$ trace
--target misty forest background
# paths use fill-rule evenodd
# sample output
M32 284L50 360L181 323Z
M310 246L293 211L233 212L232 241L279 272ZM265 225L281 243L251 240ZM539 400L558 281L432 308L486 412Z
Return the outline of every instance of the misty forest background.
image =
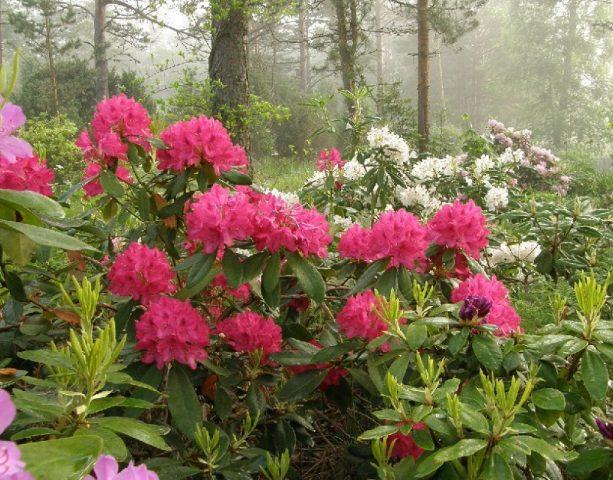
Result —
M44 144L47 161L67 180L80 175L82 160L72 141L86 124L98 100L121 91L144 103L160 124L204 114L222 118L237 141L248 147L258 181L282 188L296 188L310 171L317 151L324 146L348 148L360 132L347 128L358 115L362 123L385 124L425 152L440 154L461 150L461 130L471 126L480 132L489 118L495 118L509 126L532 129L537 142L550 147L578 170L610 170L611 141L613 1L604 0L277 0L263 1L226 0L0 0L0 60L7 64L19 48L21 71L12 101L22 106L29 120L23 136L39 147Z

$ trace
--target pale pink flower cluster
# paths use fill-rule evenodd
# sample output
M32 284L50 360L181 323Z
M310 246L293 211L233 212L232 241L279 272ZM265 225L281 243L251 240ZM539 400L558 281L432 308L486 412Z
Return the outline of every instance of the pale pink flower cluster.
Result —
M257 249L275 252L282 248L292 252L299 252L305 256L313 255L324 258L327 254L327 246L331 241L328 224L324 216L315 209L307 210L299 204L291 204L280 197L270 194L261 194L249 188L240 188L236 193L215 184L210 191L201 195L187 207L186 223L187 227L188 248L192 250L201 245L206 253L221 252L227 247L233 246L235 242L252 238Z
M281 327L270 317L265 317L254 312L250 311L245 311L223 320L219 321L216 326L217 332L223 339L234 351L244 353L250 353L261 349L265 357L273 353L281 351L282 337Z
M374 261L389 258L389 267L396 267L401 265L408 269L417 269L423 267L425 260L425 251L427 247L426 230L417 217L403 209L395 211L388 211L382 214L370 229L355 225L345 232L339 241L338 250L342 257L363 261Z
M427 228L429 242L450 249L461 250L473 258L479 258L481 250L487 246L489 231L486 227L486 219L481 209L471 200L464 204L457 200L452 204L444 205L428 223Z
M317 170L321 171L325 171L332 170L336 167L341 168L347 163L342 159L342 155L340 151L334 147L330 149L323 149L320 153L316 165Z
M48 196L52 196L53 192L50 184L55 179L55 174L53 170L47 167L45 160L41 160L35 155L27 157L17 157L14 162L10 162L4 157L0 157L0 188L5 189L22 191L26 190L36 192Z
M172 293L177 289L173 282L175 275L164 252L133 241L124 252L118 255L111 267L107 276L109 281L109 291L114 294L122 296L128 296L144 304L161 295Z
M102 455L97 461L94 467L94 471L95 477L87 475L84 480L160 480L157 474L147 469L148 468L144 465L135 466L132 461L125 469L119 471L119 466L117 461L114 457L107 455Z
M26 122L26 117L20 107L8 102L4 103L4 99L0 96L0 104L3 104L0 114L0 158L4 159L6 163L14 163L17 158L25 158L32 157L34 153L30 144L24 140L13 135Z
M158 297L150 302L146 311L136 323L136 335L137 341L136 348L145 352L142 359L143 363L155 363L158 370L174 360L187 366L196 370L197 362L205 360L207 356L205 349L210 343L209 336L209 327L198 311L192 307L188 301L183 302L174 298L164 297Z
M160 138L168 148L158 151L159 169L164 170L182 171L189 167L198 166L207 163L212 167L217 175L232 168L245 169L249 164L249 160L244 150L241 146L233 144L229 134L220 121L203 116L186 121L178 122L169 126L161 133Z
M370 289L362 293L349 297L344 307L337 313L336 318L340 330L347 338L359 338L367 340L372 340L380 336L387 328L386 324L379 317L375 312L376 304L377 300L374 294Z
M0 440L0 480L34 480L34 477L29 473L25 471L25 464L21 459L21 453L14 442ZM1 435L14 420L16 415L16 408L7 391L0 389L0 433Z
M455 303L461 302L470 297L481 297L491 302L491 307L483 322L497 327L496 333L500 335L506 336L520 331L521 319L510 303L509 293L506 287L494 275L490 280L481 274L478 274L464 281L452 291L451 300Z

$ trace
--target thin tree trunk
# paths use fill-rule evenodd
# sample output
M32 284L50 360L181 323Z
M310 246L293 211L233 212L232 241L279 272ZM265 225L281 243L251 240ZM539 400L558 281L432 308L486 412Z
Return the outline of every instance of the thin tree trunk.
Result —
M427 150L429 142L429 32L428 7L428 0L418 0L417 5L418 41L418 128L419 139L418 144L419 151L423 153Z
M381 115L384 106L381 98L382 88L384 81L384 74L383 70L384 66L383 57L383 38L381 28L382 30L382 9L381 0L375 0L375 43L376 65L376 79L377 89L379 93L379 97L377 103L377 110L379 115Z
M107 45L105 36L106 24L106 9L107 5L106 0L95 0L94 25L94 51L96 78L96 98L98 102L109 95L109 91L108 78L109 74L107 52Z
M3 22L3 18L4 10L3 12L4 2L0 0L0 65L4 65L4 39Z
M442 123L446 123L447 113L447 106L445 90L444 81L444 74L443 69L442 54L443 44L442 39L439 38L438 47L438 63L439 77L441 93L442 117Z
M54 114L59 115L59 103L57 83L57 73L53 53L51 22L49 16L45 16L45 38L50 74L51 97L53 106Z
M230 0L216 0L211 3L213 29L211 41L211 50L209 56L209 79L214 82L213 89L212 110L214 116L227 123L231 123L234 140L249 149L249 138L243 115L240 110L248 104L248 52L247 43L249 18L247 7L241 2Z
M307 3L308 0L300 0L298 7L298 18L299 40L299 75L302 91L307 92L310 87L310 66L309 43L309 25Z
M346 4L344 0L334 0L336 14L337 28L338 45L340 61L341 73L343 88L348 91L354 91L356 84L355 61L355 50L350 44L350 40L349 36L354 34L352 29L351 34L347 25L346 16ZM348 113L351 117L355 108L353 101L349 98L345 97L345 101ZM350 2L354 3L352 0Z
M564 46L564 62L562 82L560 90L560 95L559 106L554 125L553 140L556 148L561 148L563 143L563 138L567 129L568 121L568 112L570 100L571 83L573 79L573 57L578 20L577 9L577 0L570 0L568 4L568 28Z

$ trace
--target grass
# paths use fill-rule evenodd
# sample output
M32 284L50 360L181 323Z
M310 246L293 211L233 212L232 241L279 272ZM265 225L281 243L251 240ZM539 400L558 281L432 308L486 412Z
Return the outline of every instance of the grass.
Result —
M254 182L259 185L269 188L275 188L281 191L290 192L298 190L311 175L314 169L314 163L293 158L278 157L276 158L268 158L256 161L253 166L254 170Z

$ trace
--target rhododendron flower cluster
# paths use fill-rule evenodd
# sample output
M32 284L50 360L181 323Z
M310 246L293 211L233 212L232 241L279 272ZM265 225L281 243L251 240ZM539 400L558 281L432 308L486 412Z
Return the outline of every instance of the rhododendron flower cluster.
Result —
M312 255L322 258L328 256L327 247L333 238L329 235L329 226L325 217L315 209L307 209L299 204L289 204L282 199L270 194L261 197L257 204L257 213L255 219L255 230L253 234L253 239L258 250L267 250L274 253L283 248L292 252L299 252L305 257Z
M423 453L425 451L415 443L410 433L405 435L401 432L396 432L388 437L387 440L388 445L394 444L392 451L392 458L401 459L410 456L417 460ZM423 430L427 426L423 423L419 422L412 425L412 430Z
M309 371L318 370L327 370L326 376L318 388L322 391L326 391L328 388L339 385L342 379L349 374L348 370L342 367L333 366L329 363L325 362L320 364L303 365L288 367L296 375ZM319 349L323 348L321 344L315 340L311 340L309 343Z
M217 175L232 168L245 169L249 164L249 160L244 150L241 146L233 144L229 134L220 121L203 116L186 121L180 122L171 125L162 132L160 137L168 148L158 151L159 169L181 171L193 166L199 166L206 163L212 167Z
M408 269L415 269L423 266L425 259L425 251L427 247L426 236L426 230L417 217L401 209L396 211L390 211L383 213L370 229L364 228L356 224L344 233L339 242L338 250L342 257L365 261L375 261L386 258L390 258L389 267L396 267L401 265Z
M36 192L48 196L52 196L53 192L50 184L55 179L55 174L52 169L48 168L44 159L42 160L35 155L28 157L17 157L14 162L10 162L5 158L0 156L0 188L5 189L22 191L26 190Z
M14 442L0 440L0 479L5 480L35 480L31 474L24 471L25 464L21 459L21 454L17 446ZM16 414L16 408L7 391L0 389L0 435L14 421Z
M206 310L211 319L215 321L219 320L228 304L227 300L232 298L239 303L246 303L251 297L251 287L248 283L240 285L236 288L229 288L226 277L223 273L219 273L212 281L209 287L203 293L203 297L207 299L207 305Z
M84 480L160 480L157 474L147 469L148 468L144 465L135 466L131 461L126 468L119 472L119 466L117 460L113 457L109 455L104 455L99 458L94 467L94 471L95 477L90 475L86 476Z
M215 184L209 191L196 197L187 207L186 221L188 242L191 249L201 246L205 253L221 252L227 247L232 247L237 240L245 240L250 237L253 232L254 224L255 208L246 194L240 191L233 193L229 190Z
M453 303L464 302L474 303L474 297L479 297L479 302L490 302L489 312L484 316L483 323L496 326L498 334L507 335L517 332L520 328L521 319L511 305L507 288L494 276L489 280L483 274L478 274L464 281L452 291L451 299Z
M129 296L145 304L157 296L174 292L176 288L173 282L175 275L165 254L157 248L152 248L133 241L123 253L119 254L112 265L108 274L109 286L109 291L114 294L122 296Z
M97 163L88 163L84 171L82 182L83 183L83 187L86 197L94 197L103 194L104 190L101 181L99 177L103 170L103 167ZM118 164L114 172L117 179L127 184L132 184L133 180L128 169Z
M129 98L124 94L120 94L104 100L98 103L93 119L91 123L94 137L99 146L102 147L108 142L115 143L117 139L126 141L140 145L145 148L148 148L147 138L151 136L150 126L151 120L145 108L133 98Z
M461 250L473 258L479 258L481 250L487 246L489 231L486 227L486 219L481 209L471 200L464 204L457 200L452 204L443 206L428 223L427 228L429 241L445 248Z
M205 321L198 311L192 307L188 301L183 302L174 298L160 297L150 302L146 311L136 323L136 337L138 341L136 348L145 352L142 359L144 363L155 363L158 369L174 360L195 369L197 361L203 361L207 356L205 349L209 344L209 329Z
M234 351L245 353L250 353L261 349L265 357L273 353L281 351L282 337L281 327L270 317L265 317L254 312L249 311L245 311L223 320L219 321L216 326L217 333L221 335L226 343L231 346Z
M345 305L337 314L336 319L342 333L349 338L359 338L367 340L372 340L380 336L383 332L387 330L387 325L375 312L377 301L375 296L371 289L353 296L349 297Z
M33 156L33 150L30 144L24 140L12 135L26 122L26 117L20 107L8 102L4 103L3 97L0 97L0 103L4 104L0 110L0 158L2 158L8 163L14 163L17 158L28 158Z
M330 150L325 149L320 152L318 159L316 163L316 166L319 171L325 171L334 169L335 167L340 168L344 166L346 162L342 159L342 155L340 151L335 148L328 149Z
M211 283L211 287L216 287L222 290L223 293L226 293L231 296L235 299L240 302L244 302L248 301L251 295L251 287L248 283L240 285L236 288L232 288L228 286L227 280L226 276L222 272L214 277Z

